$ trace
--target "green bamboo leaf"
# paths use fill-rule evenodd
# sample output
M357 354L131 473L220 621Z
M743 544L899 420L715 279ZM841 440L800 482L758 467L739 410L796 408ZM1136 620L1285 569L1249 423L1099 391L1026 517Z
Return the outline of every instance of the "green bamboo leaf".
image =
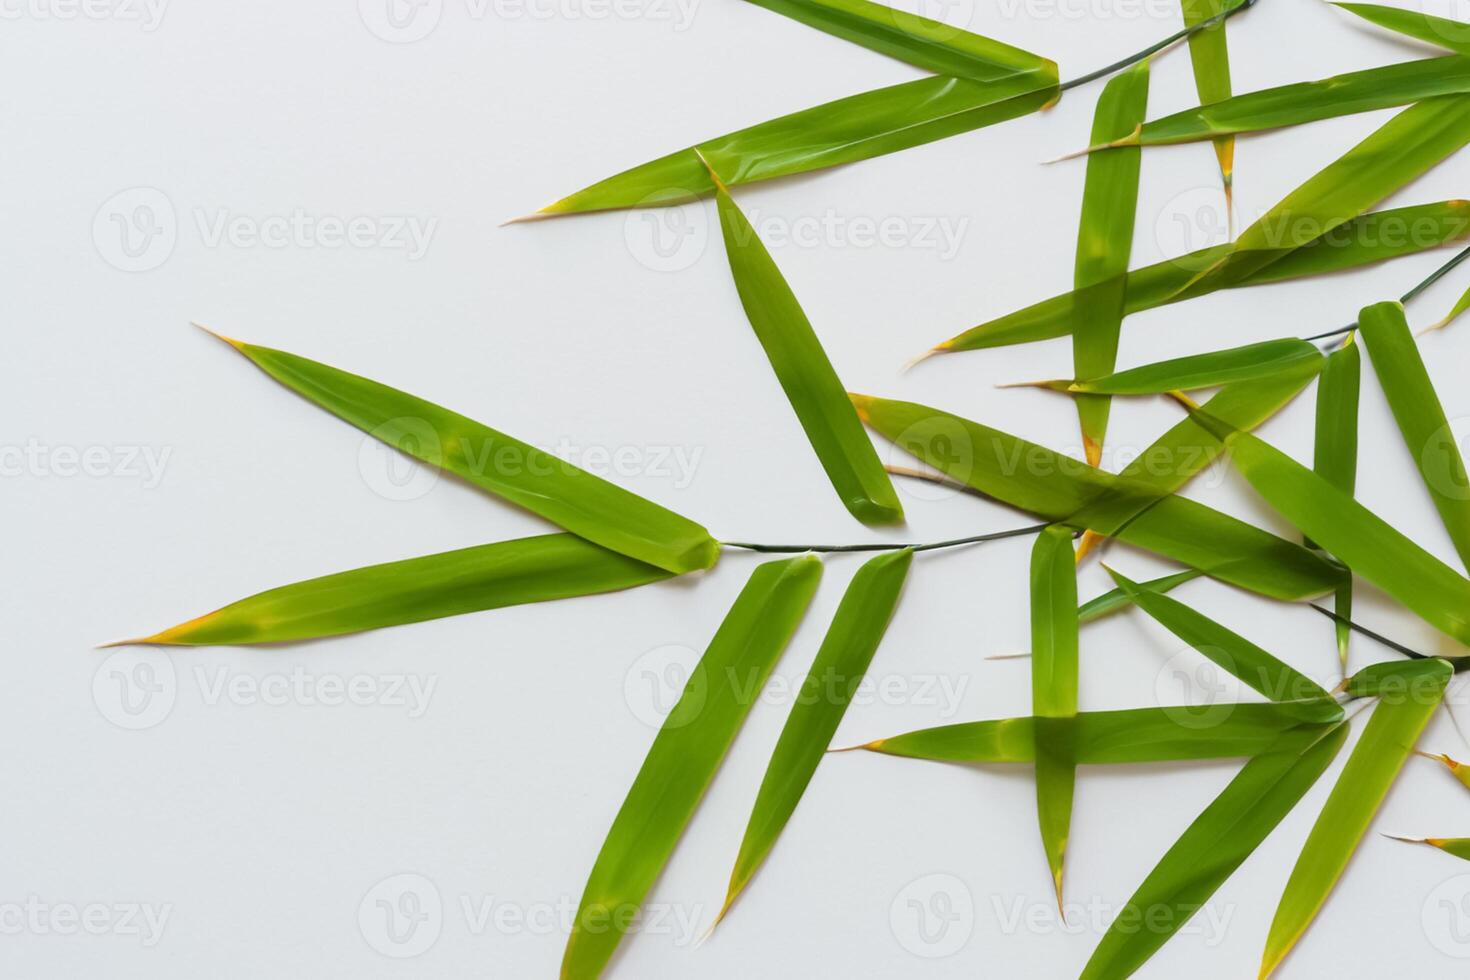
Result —
M1119 586L1090 600L1079 608L1079 623L1084 624L1094 621L1121 609L1132 605L1132 600L1129 594ZM1196 568L1187 570L1140 583L1141 586L1160 593L1167 592L1187 582L1200 577L1203 573Z
M1235 283L1360 215L1470 143L1470 94L1429 99L1403 110L1343 156L1303 183L1242 233L1229 254L1198 275L1180 291L1203 282Z
M1470 59L1459 55L1408 62L1349 73L1320 80L1291 84L1241 95L1213 104L1206 104L1145 123L1139 133L1109 145L1159 146L1218 139L1226 136L1277 129L1342 116L1408 105L1443 96L1470 93Z
M895 610L914 552L905 549L873 557L859 569L848 587L784 727L760 787L730 879L726 898L716 923L723 919L770 853L809 784L875 654Z
M852 515L868 525L902 523L903 511L894 487L846 394L845 389L797 299L755 231L716 176L718 210L731 271L746 315L830 482Z
M554 456L464 416L386 385L286 352L222 338L271 377L313 403L390 446L425 463L453 473L485 491L505 499L597 544L677 574L711 567L719 557L719 544L698 524Z
M1139 608L1220 667L1272 701L1292 701L1316 698L1329 700L1331 696L1314 681L1263 649L1225 627L1168 596L1150 591L1110 568L1108 572Z
M940 22L868 0L748 0L753 3L827 33L934 73L986 82L1021 74L1034 75L1050 85L1057 81L1057 67L1052 61L1023 50Z
M1225 101L1232 96L1232 88L1225 21L1190 36L1189 42L1193 72L1201 105L1208 105ZM1227 135L1216 138L1214 146L1221 171L1227 215L1233 215L1233 175L1235 138ZM1221 0L1181 0L1185 26L1193 28L1217 16L1222 10ZM1093 145L1110 141L1094 135Z
M1331 483L1253 435L1232 430L1197 409L1191 413L1228 442L1231 462L1269 505L1306 536L1435 627L1466 644L1470 644L1470 583Z
M1470 201L1454 200L1375 212L1360 217L1237 282L1206 280L1189 285L1198 271L1216 264L1232 251L1232 244L1214 246L1127 273L1125 313L1131 314L1202 296L1221 288L1242 288L1349 270L1461 241L1470 236ZM1063 294L976 326L936 346L935 353L985 349L1072 335L1088 307L1079 291Z
M1285 732L1334 724L1342 719L1342 711L1334 702L1312 699L1297 702L1247 703L1200 706L1172 706L1078 713L1073 719L1054 720L1059 728L1071 728L1068 742L1073 748L1076 763L1085 765L1149 763L1247 757L1269 751ZM938 726L874 741L856 748L888 755L925 760L975 764L1034 763L1036 720L1033 716Z
M1035 717L1036 793L1041 836L1060 908L1062 901L1063 871L1074 797L1076 767L1070 720L1078 714L1078 684L1079 624L1075 557L1070 529L1054 524L1038 535L1032 551L1030 571L1032 708Z
M1287 732L1273 750L1253 758L1187 829L1143 881L1104 936L1081 974L1081 980L1121 980L1133 974L1194 915L1290 812L1331 763L1345 740L1348 725L1341 723L1327 729ZM1164 928L1140 927L1146 923L1162 923Z
M1429 677L1435 682L1429 696L1380 701L1312 830L1291 874L1268 935L1260 976L1270 976L1309 926L1339 878L1422 731L1440 701L1453 670L1446 661L1435 659L1397 664L1404 677Z
M565 951L561 971L562 980L594 979L602 972L671 854L775 664L802 619L815 592L822 566L814 556L801 557L758 565L721 624L652 745L610 829L588 879Z
M981 424L915 403L852 395L862 420L886 439L954 479L997 500L1049 519L1091 529L1199 569L1211 576L1272 597L1293 599L1322 594L1334 588L1342 575L1334 566L1306 549L1185 498L1161 494L1147 482L1106 473L1076 459Z
M1360 331L1372 363L1406 445L1444 525L1464 565L1470 569L1470 481L1461 452L1410 330L1402 304L1382 303L1364 309L1360 315Z
M1329 483L1351 496L1355 489L1358 447L1358 412L1361 366L1359 350L1350 332L1342 347L1327 357L1318 386L1316 407L1313 469ZM1353 581L1348 575L1338 587L1334 595L1335 610L1340 618L1334 624L1341 671L1346 671L1351 630L1348 622L1352 616ZM1314 547L1309 538L1306 545Z
M1321 370L1324 358L1315 346L1303 340L1285 338L1166 360L1090 379L1074 381L1067 385L1065 391L1122 395L1140 395L1192 390L1254 380L1285 373L1301 374L1305 381Z
M730 187L872 158L1028 115L1055 101L1059 94L1054 75L1015 74L990 82L943 76L925 78L851 96L771 120L696 144L610 177L539 210L536 217L611 209L671 205L714 193L716 187L694 150L703 156Z
M516 605L619 590L665 579L672 573L606 549L574 535L562 533L506 541L366 567L303 581L257 594L147 637L122 643L173 645L228 645L294 641L357 632Z
M1073 338L1073 366L1078 377L1092 377L1111 372L1115 364L1121 323L1124 315L1126 282L1136 217L1141 155L1138 149L1125 149L1095 155L1088 160L1074 271L1074 286L1083 292L1079 301L1088 308L1080 315L1085 325ZM1149 64L1145 62L1109 81L1100 97L1093 119L1093 142L1102 142L1128 134L1141 124L1146 114L1149 85ZM1086 457L1094 467L1100 464L1111 401L1105 397L1078 397L1076 403Z
M1461 297L1444 318L1423 330L1421 334L1447 327L1467 311L1470 310L1470 290L1467 290Z
M1392 839L1408 843L1425 844L1439 849L1464 860L1470 860L1470 838L1425 838L1407 837L1388 835Z
M1379 26L1464 55L1470 55L1470 24L1420 12L1372 4L1348 3L1333 3L1338 7Z

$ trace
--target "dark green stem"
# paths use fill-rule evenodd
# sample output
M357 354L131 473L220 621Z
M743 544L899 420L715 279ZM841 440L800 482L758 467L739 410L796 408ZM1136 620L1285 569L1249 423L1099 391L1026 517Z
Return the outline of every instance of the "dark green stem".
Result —
M1467 247L1402 296L1400 302L1406 304L1412 301L1470 258L1470 247ZM1355 320L1352 324L1335 330L1312 336L1303 339L1310 342L1332 338L1356 330L1359 323Z
M1025 527L924 544L888 543L840 545L775 545L733 542L721 542L726 547L738 548L763 553L778 553L782 554L816 552L821 553L844 553L894 551L909 548L916 552L928 551L1036 534L1049 527L1049 522Z
M1190 28L1184 29L1129 57L1106 67L1061 84L1058 91L1066 91L1114 74L1139 62L1201 31L1211 28L1253 5L1257 0L1246 0L1238 6L1217 15Z

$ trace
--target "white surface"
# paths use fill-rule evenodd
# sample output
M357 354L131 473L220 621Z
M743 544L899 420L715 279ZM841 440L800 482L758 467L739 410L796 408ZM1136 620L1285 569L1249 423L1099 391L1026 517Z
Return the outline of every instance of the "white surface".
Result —
M32 977L548 977L557 973L569 910L651 737L649 672L701 650L757 558L733 553L701 581L477 615L293 647L112 654L93 644L162 627L257 590L322 573L532 532L539 521L448 481L392 501L382 455L186 323L192 319L397 385L579 458L625 448L620 482L739 540L866 541L831 492L742 317L707 207L662 213L686 249L665 260L650 250L646 215L607 214L501 229L500 221L691 140L917 74L901 65L735 0L630 0L626 7L429 0L433 30L410 44L381 41L381 3L170 3L155 22L140 5L7 4L0 49L6 339L2 443L37 451L4 486L6 680L0 695L0 973ZM626 941L612 977L1073 977L1114 909L1235 770L1234 764L1083 771L1069 857L1070 928L1057 927L1026 770L993 774L851 753L825 762L769 863L717 937L696 951L689 941L714 912L785 707L778 691L758 706L651 899L694 923ZM1043 115L826 173L739 191L852 389L923 400L1075 452L1075 416L1063 398L993 384L1067 373L1065 342L945 358L900 377L905 359L958 330L1068 286L1084 164L1037 165L1084 143L1099 86L1088 86ZM1025 540L921 558L875 668L890 694L852 707L835 741L847 744L934 724L1027 713L1026 666L982 659L1026 646ZM1282 977L1459 976L1470 953L1466 865L1371 835ZM1363 304L1399 294L1448 255L1441 252L1330 280L1219 295L1129 320L1121 364L1340 326ZM1328 777L1213 900L1211 914L1153 958L1140 977L1236 977L1253 973L1285 875L1331 783ZM1422 55L1308 0L1267 0L1231 26L1237 92ZM959 2L946 17L1055 58L1072 77L1177 29L1173 2ZM1089 710L1177 701L1177 640L1136 614L1086 629L1082 702ZM1135 265L1206 243L1198 220L1220 207L1212 151L1203 145L1146 153ZM1240 142L1239 213L1254 216L1388 118L1377 112ZM1440 555L1455 559L1366 368L1360 497ZM1196 582L1187 599L1323 679L1336 679L1331 631L1317 615ZM1470 799L1442 770L1414 760L1373 829L1450 836L1470 829ZM324 246L320 235L269 247L241 236L296 214L388 231L399 217L428 234L426 249ZM1023 523L1004 509L918 491L906 498L912 539L932 540ZM1470 416L1464 326L1423 342L1451 417ZM857 560L837 559L778 675L800 678ZM1168 403L1130 401L1115 408L1110 450L1136 452L1177 416ZM1190 488L1198 498L1281 530L1234 475L1212 471ZM1423 648L1449 645L1363 585L1360 618ZM376 900L399 898L406 881L432 917L408 944L393 945ZM1186 54L1156 63L1152 115L1195 104ZM917 936L910 900L929 900L948 888L959 916L934 946ZM1274 444L1310 457L1311 394L1264 430ZM1394 200L1409 204L1465 195L1463 154ZM324 706L287 684L295 671L312 683L359 685L374 704ZM112 216L144 217L167 232L129 260ZM153 672L162 689L142 716L124 712L116 685ZM1416 323L1438 318L1465 283L1462 273L1412 308ZM116 918L140 903L167 917L160 937ZM68 912L95 903L99 935L67 934ZM863 223L893 217L900 243L863 244ZM68 447L87 451L99 476L65 475ZM1440 716L1423 745L1466 751ZM1160 566L1142 554L1114 550L1113 561L1142 576ZM928 245L927 227L962 230L953 249ZM128 453L167 457L156 481ZM1107 583L1091 562L1080 587L1090 597ZM19 923L12 910L33 899L51 910ZM1356 664L1388 657L1355 639ZM690 478L662 457L697 459Z

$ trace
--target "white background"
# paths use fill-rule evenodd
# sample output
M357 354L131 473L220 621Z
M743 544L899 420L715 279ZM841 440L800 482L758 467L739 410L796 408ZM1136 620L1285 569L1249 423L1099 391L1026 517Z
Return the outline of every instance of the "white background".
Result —
M346 568L542 531L540 521L448 480L400 494L386 460L356 432L278 387L188 321L375 377L582 460L624 449L618 481L736 540L848 542L874 539L836 501L742 316L708 207L498 225L624 167L714 134L918 74L902 65L735 0L629 1L626 7L430 0L405 37L384 28L382 1L69 5L59 0L6 0L0 36L0 250L6 317L0 444L34 450L3 479L6 683L0 689L0 973L36 977L549 977L559 969L566 917L655 730L651 679L700 651L758 559L734 552L697 580L278 648L113 654L94 644L154 630L267 587ZM684 918L623 944L612 977L1074 977L1115 910L1238 764L1083 770L1066 881L1072 924L1059 928L1038 837L1029 771L977 771L854 753L827 758L766 867L711 942L690 942L713 916L786 705L777 695L758 705L650 900ZM1076 415L1062 397L995 384L1069 373L1066 342L952 356L900 376L899 365L940 338L1069 287L1084 163L1039 164L1086 142L1097 84L1041 115L833 171L738 190L851 389L925 401L1076 453ZM921 557L873 670L890 692L851 708L835 739L841 746L930 725L1027 713L1025 664L984 659L1026 647L1026 540ZM1470 866L1371 834L1282 977L1460 975L1470 932ZM1449 255L1445 251L1331 279L1223 294L1129 319L1120 364L1338 327L1366 303L1397 296ZM1068 78L1112 61L1178 28L1170 0L964 0L924 11L1053 57ZM1237 92L1428 55L1309 0L1266 0L1230 26ZM1281 887L1340 763L1212 901L1213 920L1168 943L1140 977L1252 975ZM1085 710L1179 702L1198 660L1154 623L1129 613L1085 629L1082 701ZM1135 265L1208 244L1220 210L1214 155L1203 144L1145 153ZM1360 498L1448 562L1455 559L1365 364ZM1253 217L1389 117L1378 112L1240 141L1238 212ZM1319 616L1200 581L1179 594L1322 680L1337 680L1331 630ZM1446 836L1470 833L1470 798L1441 768L1412 760L1373 831ZM910 526L891 540L930 540L1030 523L1001 507L904 488ZM1451 418L1470 417L1467 326L1422 341ZM777 674L801 678L856 560L837 559ZM1138 451L1178 416L1163 399L1116 406L1109 452ZM1288 534L1234 474L1211 470L1190 488L1200 499ZM1359 618L1425 650L1452 646L1363 584ZM1196 103L1183 50L1156 62L1152 115ZM1273 444L1310 458L1311 392L1263 429ZM1466 195L1464 154L1396 197L1399 205ZM395 945L378 903L408 889L428 916L409 942ZM248 236L296 214L329 230L269 245ZM1467 282L1462 272L1411 308L1416 324L1437 319ZM362 217L373 243L334 246L329 222ZM924 942L910 900L954 916ZM1143 554L1114 548L1110 560L1139 577L1163 568ZM1422 746L1467 753L1441 714ZM160 936L125 918L130 905L168 914ZM398 219L428 232L426 249L395 247ZM337 685L358 684L370 704L319 704ZM68 452L92 449L92 474L69 474ZM1092 561L1081 572L1085 597L1107 587ZM1390 656L1355 639L1354 666ZM67 918L96 903L96 936ZM953 249L922 228L960 229ZM862 229L895 219L886 244ZM156 479L130 453L164 462Z

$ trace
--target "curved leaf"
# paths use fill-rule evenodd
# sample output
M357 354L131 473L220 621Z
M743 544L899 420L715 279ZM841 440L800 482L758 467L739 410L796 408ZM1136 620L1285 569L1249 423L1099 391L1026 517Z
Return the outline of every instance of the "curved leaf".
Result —
M1128 592L1119 586L1083 604L1079 609L1079 622L1085 624L1132 605L1132 600ZM1163 594L1187 582L1200 577L1203 573L1196 568L1187 570L1144 582L1139 585Z
M1308 927L1335 884L1440 700L1453 670L1446 661L1435 659L1396 664L1403 677L1421 677L1434 681L1424 695L1380 702L1373 714L1317 820L1290 877L1269 932L1260 975L1269 977Z
M717 204L730 267L745 313L788 399L832 485L852 515L866 524L902 523L903 511L895 490L813 328L781 272L740 209L721 185L717 190Z
M131 643L170 645L225 645L287 642L350 633L515 605L619 590L669 578L671 573L598 546L575 535L562 533L517 539L356 569L283 586L245 598L215 611Z
M594 979L601 973L671 854L772 669L799 624L815 592L822 566L815 557L806 556L759 565L722 622L652 745L610 829L588 879L564 953L561 975L566 980Z
M677 574L711 567L719 557L719 544L698 524L554 456L464 416L389 386L286 352L221 337L271 377L313 403L390 446L425 463L453 473L485 491L505 499L597 544Z
M796 699L767 768L731 875L727 895L717 922L725 916L763 863L796 808L868 668L893 615L914 554L906 549L877 556L861 566L845 593L802 688L803 696Z

